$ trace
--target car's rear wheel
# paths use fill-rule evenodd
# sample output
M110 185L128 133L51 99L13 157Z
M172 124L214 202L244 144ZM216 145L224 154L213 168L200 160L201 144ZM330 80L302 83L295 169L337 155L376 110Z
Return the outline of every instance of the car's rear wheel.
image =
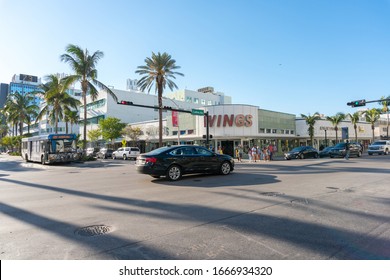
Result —
M318 153L314 154L314 158L318 158L318 154L316 154Z
M229 162L225 161L226 162L223 162L220 168L220 174L224 175L228 175L231 171L231 166Z
M300 159L304 159L305 158L303 153L302 155L301 153L300 158Z
M174 181L179 180L181 178L182 174L181 168L180 167L176 165L173 165L168 168L167 173L166 175L169 180Z

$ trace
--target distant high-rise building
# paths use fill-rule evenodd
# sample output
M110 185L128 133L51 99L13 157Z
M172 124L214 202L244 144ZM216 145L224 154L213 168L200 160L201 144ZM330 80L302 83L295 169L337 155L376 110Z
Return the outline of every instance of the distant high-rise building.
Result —
M138 91L139 89L138 85L137 84L138 80L136 79L127 79L126 90L134 90Z
M0 86L0 108L3 108L7 98L8 94L9 85L7 84L1 83Z
M23 95L26 94L39 90L39 84L41 84L40 78L39 80L37 76L22 74L17 75L15 74L12 79L12 81L9 86L9 94L14 94L17 92ZM34 100L35 105L39 105L40 101L38 97L37 96Z

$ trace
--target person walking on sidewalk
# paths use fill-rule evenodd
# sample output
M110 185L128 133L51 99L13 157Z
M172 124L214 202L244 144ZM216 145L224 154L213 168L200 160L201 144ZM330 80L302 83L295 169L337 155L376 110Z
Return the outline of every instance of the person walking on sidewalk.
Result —
M349 160L350 152L349 142L350 141L346 140L345 147L345 151L346 151L345 155L345 159L348 160Z

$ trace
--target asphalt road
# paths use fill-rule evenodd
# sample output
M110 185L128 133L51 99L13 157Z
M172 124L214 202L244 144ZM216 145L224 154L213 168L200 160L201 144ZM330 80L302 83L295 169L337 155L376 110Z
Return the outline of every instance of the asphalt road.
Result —
M228 176L214 175L197 175L185 176L180 182L171 182L135 173L134 161L111 160L51 166L22 162L20 158L0 154L0 260L46 260L67 259L78 260L149 259L190 260L224 260L265 259L269 260L390 259L390 156L379 156L345 159L314 159L252 163L237 163L235 171Z

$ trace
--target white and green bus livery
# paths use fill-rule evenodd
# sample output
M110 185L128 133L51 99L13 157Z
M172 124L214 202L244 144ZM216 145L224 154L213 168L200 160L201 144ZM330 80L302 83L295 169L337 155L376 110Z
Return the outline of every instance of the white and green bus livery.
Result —
M22 139L22 148L21 155L25 161L41 162L43 164L61 163L70 162L80 159L77 150L77 139L75 134L49 134L47 135L40 135Z

